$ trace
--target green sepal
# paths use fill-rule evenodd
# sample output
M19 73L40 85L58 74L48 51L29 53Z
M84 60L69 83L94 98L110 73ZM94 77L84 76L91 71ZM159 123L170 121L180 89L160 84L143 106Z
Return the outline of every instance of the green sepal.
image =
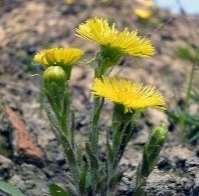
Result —
M97 67L95 69L95 77L102 77L103 75L107 75L108 71L112 66L117 64L120 59L122 55L119 50L112 48L108 46L102 46L100 51L97 55L96 58L97 63Z

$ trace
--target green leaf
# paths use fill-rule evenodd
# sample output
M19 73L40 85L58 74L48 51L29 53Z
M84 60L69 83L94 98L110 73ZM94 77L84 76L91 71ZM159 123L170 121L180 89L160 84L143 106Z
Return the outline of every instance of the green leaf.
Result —
M24 194L15 187L12 185L3 181L0 181L0 190L12 196L26 196Z
M53 196L70 196L66 191L59 186L55 184L51 184L49 187L50 195Z
M70 169L72 174L75 181L78 182L79 178L79 168L77 164L77 161L74 150L69 142L67 137L62 133L64 132L60 132L60 136L63 146L65 153L66 154L69 166L69 170Z
M191 95L192 101L198 103L199 103L199 89L193 89Z
M183 60L190 61L190 62L194 62L195 58L194 57L193 51L189 48L187 47L183 47L185 48L179 48L177 52L177 56Z
M121 180L123 176L123 172L125 171L116 171L114 175L113 174L110 180L109 185L111 188L112 188L116 186Z
M86 187L86 183L88 171L88 164L85 162L82 168L81 167L80 178L79 186L81 193L85 193Z
M195 141L198 141L199 139L199 132L195 133L195 135L188 140L191 142L191 143Z
M90 168L89 171L91 175L92 187L93 191L95 191L97 182L98 182L99 175L98 171L99 167L98 156L97 158L96 153L95 155L92 148L91 150L91 147L89 143L86 143L86 151L88 158Z
M98 159L94 153L93 152L89 144L87 142L86 144L86 150L90 163L92 171L96 174L97 171L99 167Z

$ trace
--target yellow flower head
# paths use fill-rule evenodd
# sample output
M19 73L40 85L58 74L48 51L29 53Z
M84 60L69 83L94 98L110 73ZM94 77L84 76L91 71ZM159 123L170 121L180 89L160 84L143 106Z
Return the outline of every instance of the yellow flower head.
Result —
M150 8L154 6L154 1L152 0L137 0L140 6L145 7L146 7Z
M130 31L127 29L122 30L124 31L119 31L115 28L115 24L110 25L106 19L98 18L97 17L92 19L88 19L86 22L79 25L78 29L76 29L76 35L79 37L89 40L93 41L104 47L108 47L116 50L120 52L121 54L139 57L146 57L151 56L154 54L155 50L151 43L151 41L144 38L141 38L136 31Z
M145 86L141 84L132 82L124 79L112 78L104 77L100 79L96 78L92 87L92 91L94 95L100 96L113 102L117 104L121 104L125 107L126 111L136 110L149 108L154 108L162 110L164 110L166 106L165 100L158 90L151 86Z
M66 66L71 65L72 65L78 62L78 61L83 55L83 51L79 49L75 48L51 48L53 49L49 49L43 50L39 52L35 55L33 60L37 63L43 65L45 69L46 68L50 66L60 66L65 68Z
M64 1L67 5L71 5L75 3L76 0L64 0Z
M148 9L140 8L138 8L134 10L135 15L141 20L147 20L151 18L152 16L152 11Z

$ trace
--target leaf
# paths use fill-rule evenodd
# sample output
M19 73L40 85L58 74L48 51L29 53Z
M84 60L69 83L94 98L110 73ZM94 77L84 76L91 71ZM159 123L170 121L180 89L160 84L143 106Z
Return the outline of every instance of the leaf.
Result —
M7 193L12 196L25 196L22 192L12 185L6 182L2 181L0 181L0 190L6 193Z
M66 154L69 166L69 170L70 169L74 179L77 182L79 179L79 168L77 164L77 161L74 150L69 142L67 137L65 135L64 136L62 132L59 133L61 134L60 137L62 141L65 153Z
M81 169L80 176L80 180L79 185L81 193L85 193L86 187L86 182L88 170L88 163L87 165L86 161Z
M114 186L117 185L121 180L123 176L123 171L116 171L114 175L112 175L112 176L109 183L109 187L114 188L112 187L116 187Z
M96 156L91 149L90 145L87 143L86 144L86 151L88 155L88 159L89 158L92 171L96 174L97 171L99 166L98 160Z
M55 184L51 184L49 187L50 195L53 196L70 196L66 191L59 186Z
M194 59L194 55L191 49L187 47L183 47L185 48L179 48L177 52L177 56L183 60L190 61L190 62L194 62L195 58Z
M89 143L86 143L86 154L87 152L90 167L91 179L92 183L92 187L93 191L95 191L96 185L98 181L99 175L98 171L99 167L98 157L94 154L91 148Z
M193 89L191 93L191 97L194 102L199 103L199 89Z
M194 136L190 138L190 143L194 142L195 141L199 140L199 132L197 132L197 134L196 132Z

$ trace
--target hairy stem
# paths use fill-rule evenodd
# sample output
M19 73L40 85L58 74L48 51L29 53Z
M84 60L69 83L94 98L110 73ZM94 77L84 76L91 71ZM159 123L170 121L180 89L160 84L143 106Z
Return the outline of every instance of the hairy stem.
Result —
M184 113L186 116L187 111L188 113L189 108L189 104L191 96L193 83L194 75L195 67L195 63L193 63L191 69L190 74L189 72L189 77L187 85L186 94L184 108ZM186 121L183 116L183 119L181 121L181 132L180 132L182 135L182 142L185 142L187 135L187 126Z
M93 152L95 152L97 156L98 152L98 140L99 134L98 127L98 123L100 116L101 110L103 106L104 100L100 98L96 97L94 97L94 105L92 117L91 128L90 139Z
M194 73L195 68L195 64L192 64L191 71L190 71L188 83L187 88L185 100L185 106L188 107L190 98L191 96L192 87L193 83Z

